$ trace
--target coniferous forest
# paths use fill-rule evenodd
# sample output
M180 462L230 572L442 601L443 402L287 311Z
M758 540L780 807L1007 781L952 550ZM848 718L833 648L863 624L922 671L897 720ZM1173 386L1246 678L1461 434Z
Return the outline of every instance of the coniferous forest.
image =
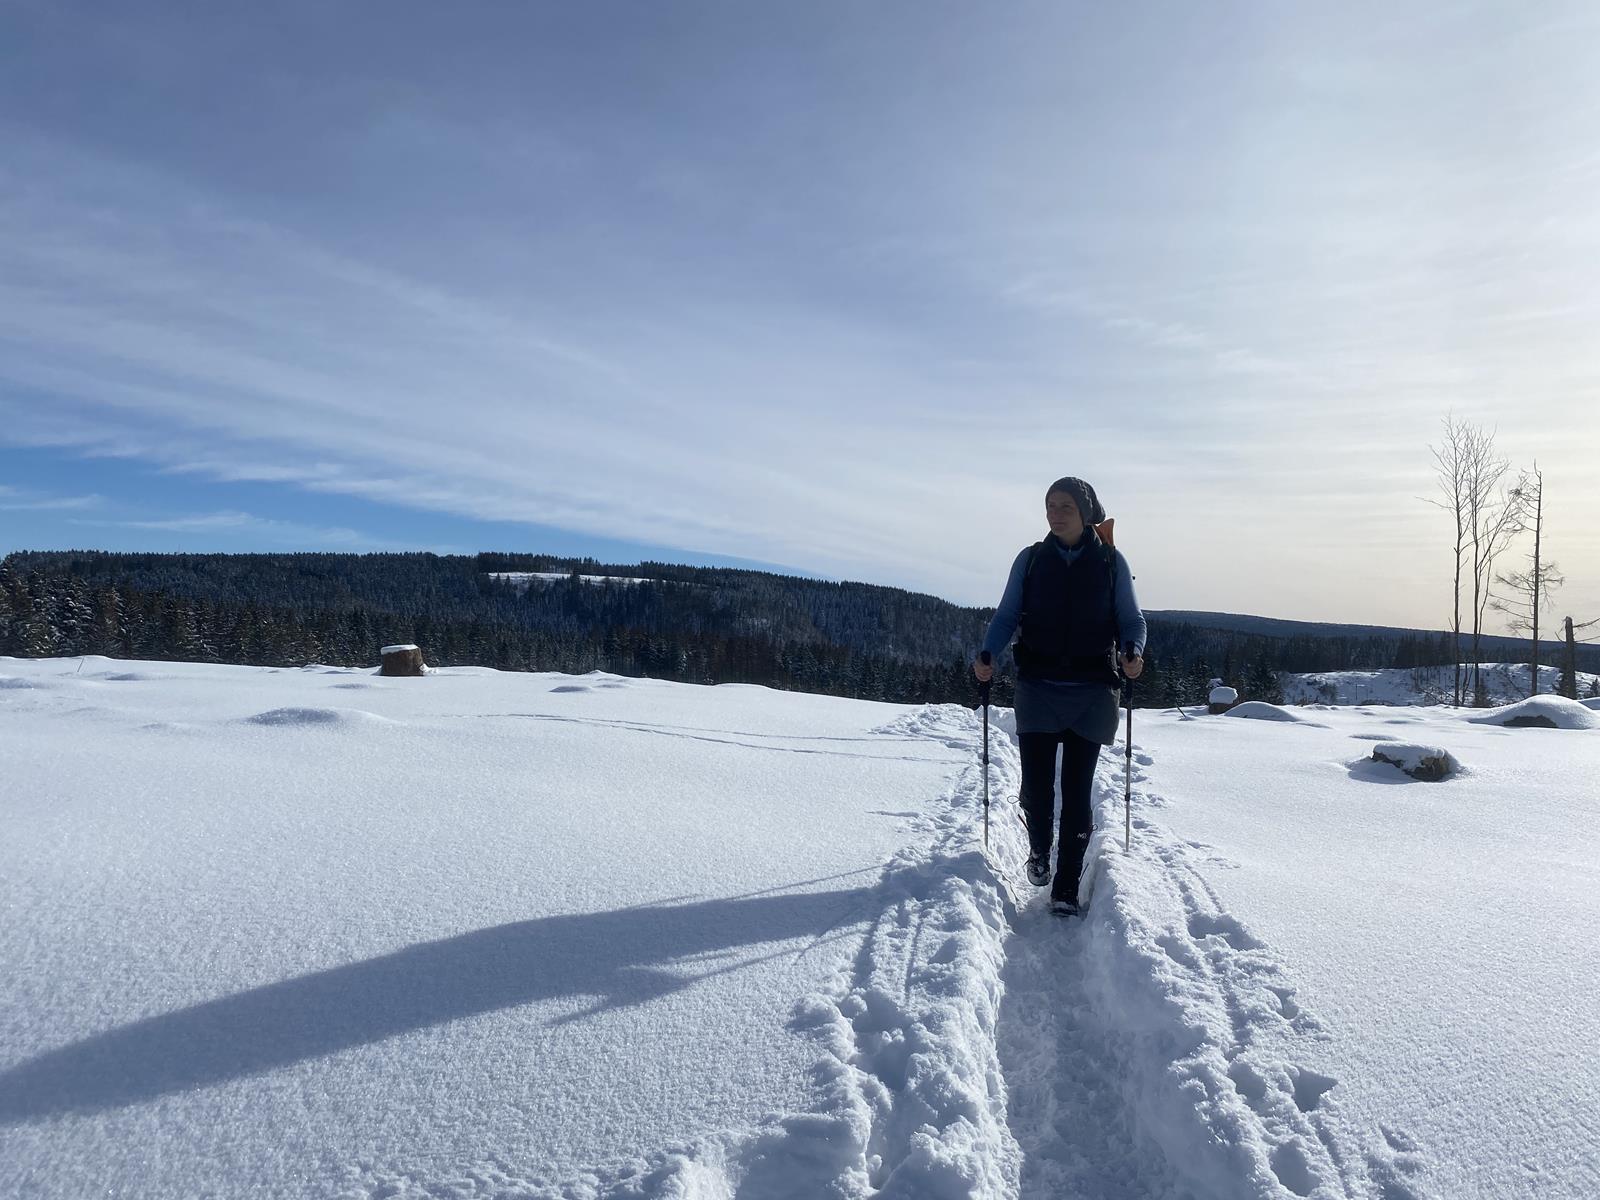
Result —
M644 563L621 566L541 555L323 554L136 554L66 551L13 553L0 563L0 654L25 657L83 655L273 666L373 666L385 643L415 642L432 666L477 665L509 670L612 673L698 683L748 683L873 700L972 703L975 689L969 666L991 613L894 588L731 569ZM1277 673L1444 665L1453 660L1448 636L1401 631L1273 636L1151 615L1146 672L1136 688L1136 704L1159 707L1203 701L1208 679L1220 675L1246 697L1281 702ZM1010 656L1004 658L993 698L999 705L1011 702ZM548 577L512 580L496 577L510 572Z

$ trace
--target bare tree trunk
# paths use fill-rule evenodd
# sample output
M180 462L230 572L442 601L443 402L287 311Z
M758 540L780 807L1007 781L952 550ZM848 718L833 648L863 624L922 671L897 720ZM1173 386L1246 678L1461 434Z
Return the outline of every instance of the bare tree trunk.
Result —
M1528 632L1531 637L1529 656L1530 673L1529 696L1537 695L1539 691L1540 646L1539 637L1541 611L1547 594L1562 586L1564 580L1556 564L1542 558L1542 476L1535 462L1532 471L1523 474L1507 495L1507 504L1521 509L1513 517L1519 528L1525 528L1523 518L1531 512L1535 547L1529 557L1530 569L1496 576L1494 580L1506 590L1504 596L1493 601L1491 606L1508 615L1507 630L1513 633Z
M1562 695L1570 699L1577 699L1575 636L1573 619L1569 615L1565 620L1565 654L1560 691Z
M1471 645L1472 649L1472 687L1475 705L1483 701L1481 666L1481 640L1484 612L1487 601L1489 563L1492 557L1492 496L1509 466L1509 461L1494 456L1493 436L1478 426L1467 425L1465 458L1466 510L1472 545L1473 580Z
M1533 466L1533 476L1535 480L1534 504L1535 508L1533 564L1531 598L1532 645L1530 679L1530 698L1538 694L1539 656L1539 619L1541 588L1541 571L1542 563L1540 551L1542 527L1542 478L1535 459Z
M1444 499L1427 501L1450 512L1453 516L1455 537L1453 548L1454 568L1451 629L1454 649L1453 699L1456 706L1461 706L1464 698L1465 677L1462 665L1461 579L1468 506L1467 468L1476 440L1473 429L1450 413L1445 420L1442 446L1432 449L1436 465L1436 474Z

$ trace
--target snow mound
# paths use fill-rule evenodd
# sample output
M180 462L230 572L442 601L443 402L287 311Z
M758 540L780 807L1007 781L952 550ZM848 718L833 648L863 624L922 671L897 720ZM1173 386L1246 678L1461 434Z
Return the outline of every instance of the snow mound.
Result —
M1013 737L1017 736L1017 727L1015 710L1011 708L990 708L991 735L997 729Z
M588 685L580 684L568 684L554 687L549 690L553 693L587 693L592 690Z
M1224 715L1229 717L1286 722L1303 723L1304 719L1288 709L1261 701L1247 701L1231 707Z
M389 725L395 723L390 719L363 710L310 707L286 707L266 711L244 719L247 724L278 727L346 727L377 724Z
M1493 709L1466 718L1470 723L1518 727L1539 727L1569 729L1600 729L1600 713L1587 707L1581 702L1551 695L1541 695L1512 704Z
M1382 742L1373 747L1372 756L1374 760L1395 766L1409 776L1424 781L1439 781L1458 774L1461 770L1461 763L1446 750L1439 747L1403 742Z

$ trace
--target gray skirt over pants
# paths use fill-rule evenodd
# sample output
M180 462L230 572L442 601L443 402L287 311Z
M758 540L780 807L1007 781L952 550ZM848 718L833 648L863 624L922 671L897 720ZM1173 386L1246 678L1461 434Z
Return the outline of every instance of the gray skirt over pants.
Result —
M1119 691L1099 684L1060 682L1033 678L1019 674L1015 689L1015 711L1018 733L1056 733L1070 731L1087 740L1106 745L1115 743L1119 717Z

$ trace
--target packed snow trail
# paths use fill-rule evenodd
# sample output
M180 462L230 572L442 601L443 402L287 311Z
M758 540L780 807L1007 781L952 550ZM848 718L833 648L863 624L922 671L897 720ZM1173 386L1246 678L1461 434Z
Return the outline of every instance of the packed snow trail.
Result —
M1019 1194L1024 1197L1197 1198L1220 1200L1298 1196L1411 1200L1422 1195L1414 1179L1420 1163L1402 1134L1368 1144L1342 1120L1331 1092L1338 1082L1302 1064L1301 1051L1322 1033L1271 951L1220 905L1200 869L1208 864L1206 847L1177 838L1150 818L1148 810L1160 801L1145 786L1152 757L1134 746L1134 842L1128 854L1122 848L1123 755L1104 755L1096 781L1096 829L1082 891L1090 904L1082 921L1050 916L1039 890L1024 898L1006 949L998 1049L1009 1093L1009 1126L1023 1154ZM1020 771L1014 742L1009 736L992 742L991 793L1000 797L995 855L1018 880L1026 853L1026 834L1013 816ZM1010 713L995 717L1009 731Z

